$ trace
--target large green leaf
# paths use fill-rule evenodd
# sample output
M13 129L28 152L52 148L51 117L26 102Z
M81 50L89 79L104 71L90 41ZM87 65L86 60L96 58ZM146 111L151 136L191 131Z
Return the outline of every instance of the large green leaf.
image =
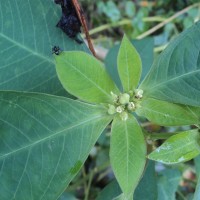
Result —
M168 126L189 125L196 124L200 124L200 107L196 107L186 106L179 104L170 103L165 101L162 101L150 98L146 98L148 99L144 99L141 103L141 107L140 108L136 110L136 112L139 116L143 116L147 118L150 121L160 125Z
M189 29L185 31L172 42L163 52L154 63L152 68L150 72L144 81L141 85L140 88L144 90L144 96L151 97L162 100L167 101L189 105L196 106L200 106L200 36L200 22L198 22Z
M178 163L183 162L190 160L200 154L200 137L199 133L197 129L186 131L185 131L172 136L168 139L159 147L149 155L148 156L149 159L155 160L163 163L170 164Z
M131 90L133 91L137 86L139 82L141 74L142 68L142 62L140 57L137 51L125 35L124 35L119 51L117 59L118 70L121 82L122 82L124 92L127 92Z
M133 44L140 56L142 61L142 72L141 79L142 81L148 72L153 62L153 52L154 42L152 38L144 38L146 39L138 40L134 40L130 42ZM122 87L118 72L117 67L117 58L120 46L121 45L116 45L112 48L111 48L107 55L105 59L105 64L108 71L112 78L120 89L122 90Z
M1 109L0 116L0 178L1 182L0 193L0 199L5 200L15 199L16 200L29 199L54 200L58 198L82 166L95 142L105 127L111 120L103 107L86 104L81 102L60 97L38 94L10 92L0 92L0 105Z
M9 90L32 91L62 95L66 94L65 90L62 87L56 75L53 58L51 50L54 45L59 45L61 49L68 50L79 50L88 51L84 43L80 45L71 39L68 38L61 30L55 27L61 16L61 10L60 6L56 5L53 0L33 0L29 1L19 0L1 0L0 3L0 78L0 90Z
M59 56L55 56L56 62L56 69L60 80L65 89L70 93L79 98L86 101L98 103L108 103L106 102L114 103L110 92L119 93L117 88L112 80L106 71L102 63L95 58L85 53L81 52L62 52Z
M179 170L175 169L168 169L161 171L158 175L157 179L158 195L158 196L156 200L176 200L175 194L178 187L179 183L181 179L181 174Z
M124 121L118 116L115 117L112 124L111 135L111 140L110 155L111 165L117 180L123 192L127 198L131 198L136 187L143 172L145 164L146 158L146 146L143 134L141 129L139 125L133 115L129 115L128 120Z

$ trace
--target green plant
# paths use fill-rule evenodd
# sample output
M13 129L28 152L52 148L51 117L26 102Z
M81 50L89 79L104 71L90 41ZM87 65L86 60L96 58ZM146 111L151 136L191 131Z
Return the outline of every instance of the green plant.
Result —
M95 143L106 126L112 122L112 128L110 158L114 173L124 194L120 198L132 199L133 193L145 168L146 156L146 149L145 138L152 140L163 138L163 134L154 134L148 133L141 128L132 112L145 117L151 121L164 126L194 125L199 128L200 120L200 71L200 41L199 37L200 29L200 22L183 33L169 45L154 63L149 73L138 87L142 68L140 56L125 35L120 48L118 58L118 70L123 89L120 91L106 71L103 64L88 54L78 51L64 51L59 55L55 56L57 74L63 86L72 96L65 92L59 83L53 66L54 62L51 57L50 45L59 44L66 50L81 50L88 51L85 45L79 45L62 35L54 37L61 32L51 25L56 23L59 17L54 10L53 2L46 6L47 1L35 1L24 5L25 11L31 8L31 12L18 11L18 5L14 4L7 0L0 1L2 15L4 19L0 29L1 64L0 83L0 178L1 182L0 193L0 199L6 200L13 199L43 199L54 200L58 198L78 172L85 161ZM170 133L169 138L162 146L148 155L149 159L171 164L189 160L200 154L199 143L199 132L197 128L179 133ZM19 12L13 12L11 16L7 16L7 8L9 7ZM35 19L21 16L36 12ZM27 24L28 29L23 29L22 24ZM47 25L52 28L47 30ZM169 137L164 134L165 138Z
M87 102L103 105L113 121L111 129L111 138L110 157L113 170L126 199L132 199L133 192L136 187L144 169L146 151L144 137L142 131L133 115L130 113L135 112L140 116L143 116L155 123L166 126L190 125L195 124L199 128L200 116L200 107L199 78L199 49L189 48L188 45L195 41L197 45L200 45L198 37L199 31L199 23L181 35L161 54L154 64L151 70L138 89L136 89L140 79L142 63L139 56L135 49L125 36L121 45L118 56L118 71L123 88L121 92L117 89L114 83L108 76L100 62L87 54L80 52L63 52L60 56L55 56L58 76L65 89L73 95ZM198 128L180 133L173 135L161 146L149 155L148 158L169 164L177 163L189 160L195 157L200 153L199 144L199 135ZM189 49L193 49L190 53Z

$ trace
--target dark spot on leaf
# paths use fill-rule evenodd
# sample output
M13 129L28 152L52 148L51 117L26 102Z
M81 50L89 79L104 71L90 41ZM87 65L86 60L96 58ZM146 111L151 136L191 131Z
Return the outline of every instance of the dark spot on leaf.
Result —
M70 170L70 173L73 175L77 173L80 169L82 165L82 160L81 162L80 160L76 162L74 166L74 168L73 166Z

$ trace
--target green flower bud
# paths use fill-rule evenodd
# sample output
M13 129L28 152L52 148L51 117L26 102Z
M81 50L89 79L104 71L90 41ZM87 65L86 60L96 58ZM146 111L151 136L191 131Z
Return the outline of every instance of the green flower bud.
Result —
M119 96L119 104L120 102L123 106L124 105L128 103L130 99L130 95L126 93L125 93Z
M116 109L116 112L121 113L125 110L124 109L122 106L118 106Z
M116 109L114 105L110 105L109 103L108 107L109 106L108 110L108 114L112 115L116 113Z
M135 92L135 97L140 99L141 98L143 97L143 90L139 89L136 89Z
M133 103L135 102L129 102L127 107L129 111L134 111L136 107L137 106Z
M124 121L126 121L128 118L128 113L126 112L122 112L120 115L121 119Z
M111 91L111 96L114 103L116 103L118 100L118 96Z

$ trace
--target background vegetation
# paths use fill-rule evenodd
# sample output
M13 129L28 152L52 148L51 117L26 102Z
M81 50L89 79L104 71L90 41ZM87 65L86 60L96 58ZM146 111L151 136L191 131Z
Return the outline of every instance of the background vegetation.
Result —
M98 54L101 59L105 61L106 66L110 67L108 70L112 73L111 69L115 64L115 59L119 46L119 42L125 32L130 39L143 39L144 48L143 51L139 52L143 59L146 59L146 63L152 63L153 58L165 48L171 40L184 30L188 28L200 19L200 5L198 0L182 0L150 1L132 0L134 1L124 0L120 1L114 0L105 1L101 0L91 1L93 0L82 0L81 3L88 21L90 32L92 38ZM120 193L120 189L114 180L114 176L110 167L109 158L110 129L108 128L102 135L95 146L81 171L60 199L96 199L100 200L111 199L113 194ZM165 197L163 190L168 192L172 199L184 200L188 199L192 199L197 180L196 168L200 167L200 156L194 160L174 166L167 166L160 163L149 162L147 174L143 177L142 182L136 190L135 198L139 200L143 199L142 194L142 187L148 179L149 189L153 189L151 183L156 177L158 184L158 199L169 199L169 195ZM162 127L155 124L151 124L143 119L139 119L146 130L157 133L162 132L170 132L188 130L194 128L190 126L176 127ZM164 140L154 141L154 147L160 146ZM151 173L155 165L156 174ZM146 65L144 74L146 74L148 70ZM141 47L141 42L138 46L139 50ZM154 54L148 53L153 50ZM134 42L137 48L137 41ZM151 199L156 198L152 195Z

